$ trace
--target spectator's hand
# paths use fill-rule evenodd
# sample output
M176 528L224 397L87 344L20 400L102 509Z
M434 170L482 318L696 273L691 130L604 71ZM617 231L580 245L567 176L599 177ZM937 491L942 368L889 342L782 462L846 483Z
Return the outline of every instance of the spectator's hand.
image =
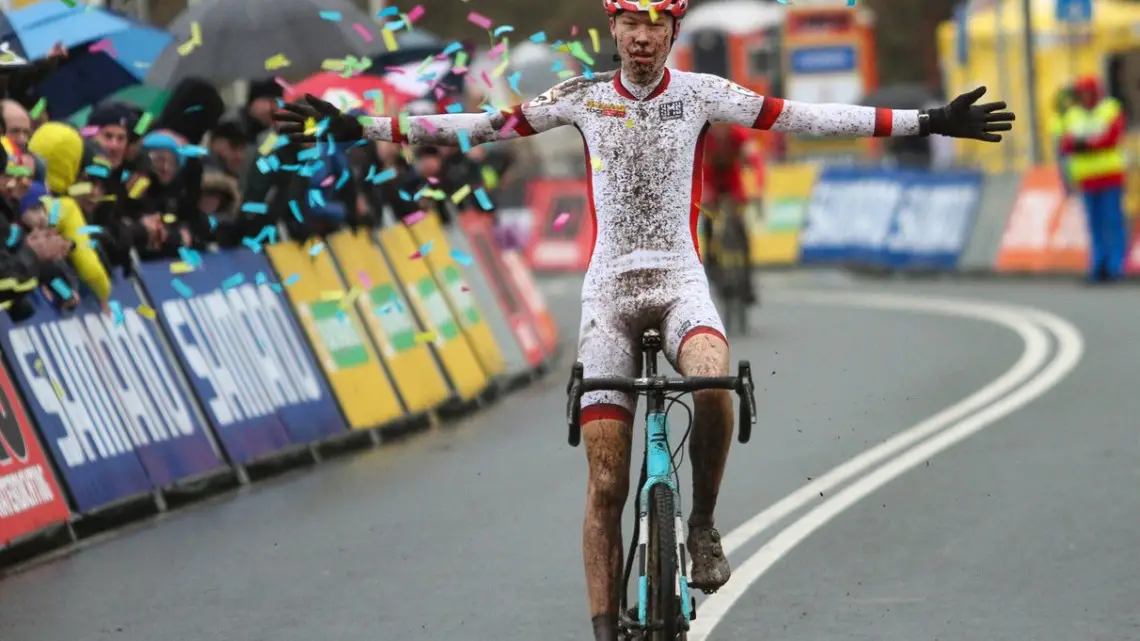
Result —
M159 249L166 241L167 235L167 231L162 219L162 215L157 213L144 216L141 218L141 222L147 231L148 237L148 247L155 249Z
M319 130L322 123L326 125L321 137L330 136L337 142L353 142L364 138L363 126L356 118L344 114L333 105L307 93L304 100L286 103L283 111L278 111L273 114L273 119L280 133L289 137L292 142L301 143L312 143L317 141L316 131L307 131L310 126L316 125Z
M467 153L468 158L478 163L482 163L485 159L487 155L487 151L485 147L481 145L471 147Z
M59 304L62 309L69 310L73 309L79 305L79 298L77 293L72 292L71 296L67 299L60 302ZM46 300L50 303L54 303L57 295L51 287L47 286L41 286L41 291Z
M193 238L190 232L184 227L180 229L182 243L184 247L193 247Z
M68 50L59 42L57 42L48 53L48 59L59 59L68 57Z
M33 231L25 238L25 245L31 249L41 261L47 262L65 259L73 247L72 242L53 231L38 229Z

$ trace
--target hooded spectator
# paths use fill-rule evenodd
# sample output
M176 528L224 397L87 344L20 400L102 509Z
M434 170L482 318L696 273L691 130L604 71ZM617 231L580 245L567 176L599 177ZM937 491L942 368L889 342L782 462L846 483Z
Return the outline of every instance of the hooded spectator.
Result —
M126 158L129 144L137 122L134 111L124 103L112 101L98 103L91 111L87 120L87 126L96 129L95 139L110 162L115 170L121 169Z
M76 244L69 258L73 268L102 303L106 304L110 297L110 279L99 255L92 246L92 238L85 232L88 225L86 214L92 214L104 194L105 181L110 173L111 162L92 141L85 142L76 129L62 123L50 122L39 128L29 142L29 149L45 159L47 166L48 189L54 197L49 212L50 224L59 230L61 235ZM127 231L120 231L120 236L100 234L97 241L101 245L120 241L127 236ZM114 252L117 247L104 248Z

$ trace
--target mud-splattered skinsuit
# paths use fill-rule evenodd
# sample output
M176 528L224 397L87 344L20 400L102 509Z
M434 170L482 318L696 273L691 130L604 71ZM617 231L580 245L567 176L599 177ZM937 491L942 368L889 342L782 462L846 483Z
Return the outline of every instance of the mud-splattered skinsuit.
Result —
M642 88L621 80L620 71L570 79L510 112L487 114L451 114L413 118L406 132L394 131L391 118L373 118L364 126L368 139L458 146L463 136L472 144L539 133L565 124L577 127L585 143L590 204L597 233L583 289L579 352L586 376L635 375L639 371L640 335L647 326L661 328L667 358L674 367L685 340L703 332L723 337L723 326L712 300L697 249L698 204L700 200L703 138L711 122L727 122L759 129L827 135L860 136L917 135L918 112L843 105L807 104L760 96L736 84L713 75L665 70L660 82ZM587 393L583 400L582 422L613 417L631 423L637 400L631 395L609 391Z

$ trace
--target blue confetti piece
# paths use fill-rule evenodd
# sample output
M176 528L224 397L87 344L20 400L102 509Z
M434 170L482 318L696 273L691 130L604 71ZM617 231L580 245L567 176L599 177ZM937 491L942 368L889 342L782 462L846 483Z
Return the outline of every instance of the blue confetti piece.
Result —
M457 136L460 148L463 153L468 153L471 148L471 143L467 131L463 130L457 130Z
M594 75L593 71L587 66L583 64L582 66L583 72L583 76L587 79L592 79Z
M300 274L292 274L285 280L284 285L288 287L296 283L300 278Z
M489 210L493 209L493 204L485 190L482 188L475 189L475 195L481 207L485 210Z
M488 104L484 104L486 105L482 105L482 109L483 109L485 113L491 114L495 114L499 113L499 109L496 108Z
M270 167L273 171L277 171L278 169L282 168L282 164L279 158L275 154L266 157L265 159L268 163Z
M546 42L547 37L544 31L540 31L530 36L529 40L534 43L538 44Z
M562 60L556 60L552 65L551 71L556 73L562 69L564 65Z
M310 256L314 257L320 254L323 250L326 245L322 242L318 242L309 249Z
M309 190L309 205L315 207L325 207L325 199L319 188L314 188Z
M179 148L178 153L184 157L199 158L209 155L209 151L202 146L192 145L186 145Z
M464 106L460 103L456 102L448 105L444 108L447 112L453 114L462 112Z
M264 284L268 282L268 278L264 272L258 271L255 275L255 283L259 285Z
M388 23L384 25L385 30L394 31L403 28L405 24L404 20L400 20Z
M203 260L201 254L195 250L185 247L179 247L178 252L181 259L192 266L201 267L203 263Z
M348 169L344 169L334 187L334 191L335 190L339 191L351 178L351 174Z
M231 289L240 285L244 282L245 278L243 274L237 273L223 281L222 286L225 289Z
M129 170L123 170L121 173L120 178L120 182L126 183L131 173Z
M49 217L49 225L54 226L58 223L60 217L61 211L61 202L58 200L54 200L52 206Z
M432 249L435 241L429 240L424 245L419 248L418 253L421 257L426 256Z
M108 168L102 165L93 164L86 167L84 171L88 175L106 179L110 178L110 172Z
M516 94L521 94L518 84L521 78L521 71L515 71L512 75L508 77L508 83L512 91Z
M297 156L299 161L307 161L319 159L322 155L318 145L302 150Z
M494 38L495 37L499 37L502 33L513 32L515 27L508 25L502 25L494 30L492 34Z
M16 225L10 225L9 230L9 236L7 242L7 246L10 248L15 247L19 240L21 236L21 229Z
M111 311L114 322L116 326L122 326L125 321L125 317L121 303L115 300L111 300L109 303L109 307Z
M282 285L275 283L270 283L269 286L277 293L282 293L283 289Z
M473 264L473 258L456 249L452 249L450 253L451 258L456 262L468 267Z
M184 298L190 298L194 296L194 291L180 279L174 277L169 284Z
M395 168L390 168L376 175L371 181L375 184L380 184L396 178L397 173Z
M255 240L260 241L267 241L271 244L275 243L277 238L277 228L272 225L265 225L259 233Z
M378 17L390 17L399 15L399 8L395 6L390 6L383 9L375 15Z
M260 174L273 173L273 168L271 167L269 162L267 158L263 157L258 159L255 164Z
M185 113L192 113L203 110L203 107L200 105L194 105L192 106L187 108L184 112Z
M62 278L56 277L51 283L52 288L63 300L71 299L73 295L73 291L69 285Z
M262 246L260 242L256 239L247 237L242 238L242 244L249 248L252 252L256 253L260 253L262 250Z
M399 296L393 293L392 300L392 304L399 313L404 313L405 309L403 304Z
M451 43L442 51L442 55L447 55L449 56L460 51L463 48L461 43L457 41Z
M321 11L319 15L323 20L338 22L342 20L342 16L341 12L337 11Z
M289 206L291 211L294 216L299 222L303 222L303 217L300 208L299 204L294 200L289 200Z
M398 194L402 200L406 201L411 201L411 197L403 190L398 190Z
M267 203L251 202L247 202L242 205L241 210L242 212L258 214L268 214L268 207Z
M208 219L211 231L215 231L218 224L216 216L210 215Z
M101 233L104 229L98 225L85 225L80 227L77 234L84 235L89 235Z

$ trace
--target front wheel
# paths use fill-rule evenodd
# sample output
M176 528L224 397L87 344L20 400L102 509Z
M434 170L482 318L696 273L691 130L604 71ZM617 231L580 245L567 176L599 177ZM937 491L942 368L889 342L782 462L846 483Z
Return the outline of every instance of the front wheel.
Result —
M650 490L649 523L648 541L649 545L646 573L648 581L647 618L651 631L649 637L650 641L684 641L686 636L680 624L677 565L678 553L673 490L663 484L657 484Z

